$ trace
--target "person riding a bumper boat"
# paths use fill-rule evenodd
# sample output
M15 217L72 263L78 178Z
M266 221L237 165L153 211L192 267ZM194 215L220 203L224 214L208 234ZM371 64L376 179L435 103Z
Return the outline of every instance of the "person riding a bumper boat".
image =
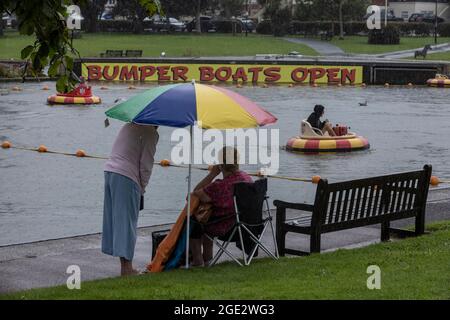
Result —
M286 145L286 149L290 151L296 151L306 153L311 153L315 154L323 152L346 152L367 149L370 147L368 140L364 137L358 136L354 133L348 131L348 127L336 125L334 128L329 120L320 121L320 117L322 117L324 113L324 107L321 105L316 105L313 112L307 119L302 121L300 136L290 138Z

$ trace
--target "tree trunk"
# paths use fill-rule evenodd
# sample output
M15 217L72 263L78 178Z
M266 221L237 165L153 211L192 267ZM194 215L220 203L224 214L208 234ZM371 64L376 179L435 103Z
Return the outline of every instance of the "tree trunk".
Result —
M201 0L197 0L196 15L196 29L197 33L201 33L201 23L200 19L201 7Z
M339 5L339 20L340 34L339 39L344 39L344 35L343 20L343 14L342 10L343 8L344 0L340 0Z

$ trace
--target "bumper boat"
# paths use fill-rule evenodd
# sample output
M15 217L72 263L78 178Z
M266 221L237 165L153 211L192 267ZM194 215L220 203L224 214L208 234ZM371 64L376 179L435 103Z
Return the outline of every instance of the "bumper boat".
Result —
M304 119L301 124L301 135L298 137L293 137L289 139L286 145L286 150L307 153L334 152L347 152L360 150L364 150L370 148L370 145L367 139L361 136L357 136L355 133L349 132L345 126L337 126L333 128L337 135L338 136L330 136L328 133L324 134L319 130L311 127L311 125Z
M450 79L446 76L445 75L437 74L434 79L428 79L427 81L427 85L433 87L445 87L450 88Z
M97 104L101 103L101 98L92 94L91 87L83 83L82 83L72 91L68 93L59 93L52 95L47 98L47 102L50 104Z

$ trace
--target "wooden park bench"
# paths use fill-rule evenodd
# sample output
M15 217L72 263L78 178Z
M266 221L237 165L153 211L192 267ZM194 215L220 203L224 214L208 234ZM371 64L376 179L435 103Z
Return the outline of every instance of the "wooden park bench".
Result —
M334 35L332 31L323 31L320 34L321 38L322 39L320 40L331 41Z
M123 50L106 50L105 52L100 54L101 57L122 57L123 55Z
M423 234L425 225L425 210L432 168L431 165L425 165L423 170L388 175L356 180L328 184L327 180L320 180L316 190L314 205L299 203L291 203L278 200L273 201L276 208L276 235L278 248L280 255L288 254L305 255L321 251L321 234L336 231L377 224L381 224L381 241L388 241L391 233L404 237ZM310 235L310 252L285 248L285 239L288 232ZM390 227L390 222L395 220L415 217L415 231L409 231ZM294 219L286 219L286 209L299 210L305 212L310 212Z
M125 57L142 57L142 52L144 51L140 50L126 50L125 53Z
M106 50L105 52L100 54L101 57L142 57L142 50Z

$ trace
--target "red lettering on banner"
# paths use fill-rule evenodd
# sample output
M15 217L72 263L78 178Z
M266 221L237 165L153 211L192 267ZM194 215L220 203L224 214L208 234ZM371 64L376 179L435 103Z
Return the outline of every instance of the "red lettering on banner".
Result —
M199 66L200 76L200 81L210 81L214 80L214 70L212 67L206 66L201 66L200 68Z
M173 74L172 80L175 81L181 79L184 81L186 81L188 79L186 75L186 74L189 70L188 67L184 66L174 66L176 67L172 67L171 70Z
M117 77L119 73L119 66L115 65L113 68L113 72L112 75L109 75L108 73L110 66L106 65L108 66L104 66L102 74L104 79L107 80L115 80Z
M248 79L247 75L243 67L239 67L238 69L237 67L235 74L232 76L234 81L242 80L242 81L246 82Z
M347 80L349 80L352 85L355 82L356 78L356 69L350 69L352 70L346 69L342 69L341 72L341 83L346 83Z
M220 67L216 70L215 75L216 79L220 81L227 81L230 77L232 73L232 71L230 67ZM221 74L224 72L225 72L225 75Z
M119 80L123 81L124 80L129 81L127 80L132 80L137 81L138 79L138 71L137 66L132 66L130 70L128 70L128 66L123 66L120 73Z
M157 66L158 77L158 81L169 81L171 80L170 76L167 76L167 74L170 68L170 66L159 66L158 68Z
M101 76L101 67L97 65L88 65L87 67L88 75L87 80L100 80Z
M324 68L311 68L310 70L309 68L310 79L310 83L315 83L316 80L321 78L325 75L326 71Z
M304 82L308 76L308 69L303 67L298 67L291 72L291 79L296 82ZM301 76L297 75L301 72Z
M278 81L281 77L280 73L279 75L280 69L280 67L270 67L264 70L264 75L266 76L265 81L268 82L274 82Z
M258 82L259 74L263 69L262 67L251 67L253 68L248 68L248 72L251 73L252 73L252 82Z
M337 68L329 68L327 69L326 70L328 79L328 83L339 83L340 81L339 77L338 79L338 74L341 69Z
M151 77L156 71L156 68L153 66L141 66L140 68L139 66L140 76L140 81L145 81L147 77Z

